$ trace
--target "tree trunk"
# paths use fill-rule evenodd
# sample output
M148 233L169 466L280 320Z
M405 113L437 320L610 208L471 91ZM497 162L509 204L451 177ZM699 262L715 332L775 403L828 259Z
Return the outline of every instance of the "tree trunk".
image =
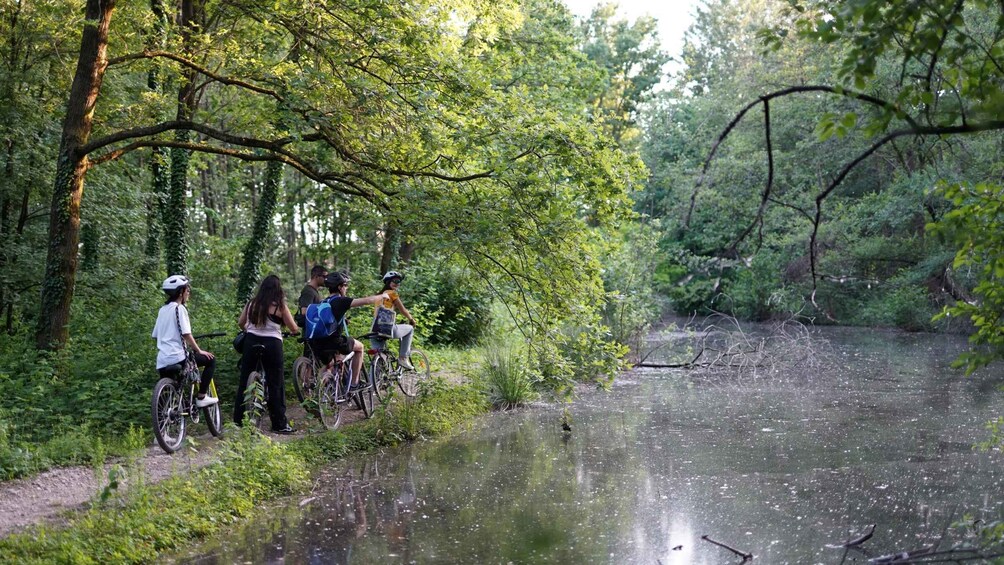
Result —
M282 184L283 164L276 161L270 161L267 166L266 176L259 205L255 213L252 235L245 248L243 261L238 281L237 298L238 304L245 304L251 296L260 276L260 269L264 256L277 203L279 190Z
M297 244L296 221L296 201L298 200L300 189L303 184L303 178L299 175L295 175L296 180L295 184L291 182L284 210L284 219L286 254L286 269L289 275L294 279L298 278L297 267Z
M382 274L387 272L391 269L394 257L395 248L395 244L398 238L398 231L393 219L388 219L385 224L380 258L379 273Z
M406 237L402 239L399 252L399 259L402 265L406 265L410 263L413 257L416 245L413 241Z
M202 200L206 225L206 234L210 236L217 236L217 231L216 212L217 212L215 200L207 169L202 169L200 173L201 188Z
M68 338L68 323L75 282L80 223L80 205L86 172L88 167L87 156L79 154L77 149L88 141L92 128L93 114L107 65L107 49L109 26L115 4L115 0L87 0L85 21L76 71L72 84L63 126L50 212L49 241L35 340L39 349L63 349Z

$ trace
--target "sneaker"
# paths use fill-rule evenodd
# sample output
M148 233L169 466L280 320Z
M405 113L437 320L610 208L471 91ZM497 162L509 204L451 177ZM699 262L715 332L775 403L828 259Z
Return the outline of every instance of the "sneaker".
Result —
M401 367L405 369L410 371L414 371L415 369L407 359L399 358L398 362Z
M206 396L202 398L196 398L195 403L198 408L202 408L206 407L211 406L218 403L218 398Z
M297 431L287 423L283 428L277 429L272 429L273 433L285 435L293 434Z
M364 389L368 386L366 382L360 381L359 382L351 384L349 390L351 392L352 392Z

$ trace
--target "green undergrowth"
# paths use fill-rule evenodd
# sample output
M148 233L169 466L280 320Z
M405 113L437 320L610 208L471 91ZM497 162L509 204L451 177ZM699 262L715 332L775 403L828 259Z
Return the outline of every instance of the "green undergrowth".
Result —
M138 479L128 488L118 489L114 471L110 482L89 509L72 515L64 527L38 526L0 540L0 551L5 563L141 563L155 561L159 555L200 540L252 514L258 503L304 491L310 487L309 475L319 466L344 456L423 437L445 434L490 408L485 397L470 385L451 386L436 378L422 387L416 401L396 398L379 407L373 418L334 432L311 435L282 444L246 429L233 432L221 448L219 460L205 467L149 486ZM137 464L122 472L128 477L136 472Z

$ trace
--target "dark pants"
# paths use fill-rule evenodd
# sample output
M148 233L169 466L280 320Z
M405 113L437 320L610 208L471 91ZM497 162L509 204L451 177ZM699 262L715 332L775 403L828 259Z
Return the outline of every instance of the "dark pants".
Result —
M215 358L210 358L203 353L199 352L194 354L195 359L198 366L203 368L199 390L199 394L203 395L207 393L214 374L215 366ZM158 369L160 376L165 377L169 376L173 377L177 375L177 371L167 371Z
M268 399L267 403L273 431L286 427L285 402L284 364L282 340L268 337L263 337L248 333L246 335L241 363L241 371L239 385L235 401L234 416L234 422L238 425L242 425L245 412L244 396L248 383L249 374L257 369L257 361L253 350L256 343L266 346L261 359L266 376L266 391Z

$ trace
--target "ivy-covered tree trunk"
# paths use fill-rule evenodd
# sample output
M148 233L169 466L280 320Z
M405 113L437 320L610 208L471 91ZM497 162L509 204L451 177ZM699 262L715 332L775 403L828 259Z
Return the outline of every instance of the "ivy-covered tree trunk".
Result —
M13 164L14 156L14 143L10 140L6 140L6 157L4 169L5 174L4 178L0 183L0 198L2 202L0 206L0 314L3 314L5 308L10 309L8 305L9 300L7 293L10 283L7 277L3 276L12 261L11 256L13 252L12 248L10 219L13 196L13 187L9 180L13 178L14 168Z
M190 155L186 149L172 148L171 155L170 181L164 218L165 261L168 276L187 273L186 209L187 178L188 164ZM176 136L176 141L187 142L190 136L184 131L179 131Z
M166 199L170 182L168 162L170 156L166 148L157 147L152 149L151 176L152 180L151 189L151 195L147 212L148 222L148 230L145 253L151 272L155 271L160 262L161 240L164 234L162 228L165 222L166 206Z
M162 229L165 219L165 201L170 181L168 171L169 151L164 147L154 147L152 151L151 166L151 193L148 206L147 217L148 234L144 251L146 258L149 272L156 272L160 260ZM162 0L151 0L151 10L155 18L155 22L150 44L159 47L162 43L161 37L166 25L166 16ZM162 87L157 70L150 70L148 77L148 89L152 92L157 93Z
M275 161L270 161L267 167L266 176L258 207L255 213L252 235L245 247L243 261L238 281L237 296L238 305L246 303L251 296L260 276L260 269L264 256L276 207L283 174L283 164Z
M297 182L294 187L289 188L284 209L283 220L286 249L286 268L288 273L295 278L297 277L297 239L296 202L303 184L303 176L296 175Z
M96 226L92 223L87 223L82 226L81 231L81 266L82 270L87 272L95 270L98 266L100 259L100 235Z
M186 207L188 172L191 151L181 148L171 148L171 171L165 218L165 261L168 275L187 273L187 240L186 236L187 216ZM179 89L178 100L177 121L188 121L193 116L196 102L195 89L195 75L191 70L184 74L183 81ZM191 31L196 23L196 11L202 5L194 0L183 0L181 4L181 14L180 23L186 54L191 53L190 42ZM189 130L175 130L175 140L184 143L192 139Z
M68 338L68 324L77 268L80 221L80 205L88 163L86 155L80 155L77 149L87 142L92 130L93 114L107 65L107 50L109 26L115 5L115 0L87 0L85 11L86 16L77 66L70 92L57 161L56 173L50 212L49 243L35 338L39 349L62 349Z

